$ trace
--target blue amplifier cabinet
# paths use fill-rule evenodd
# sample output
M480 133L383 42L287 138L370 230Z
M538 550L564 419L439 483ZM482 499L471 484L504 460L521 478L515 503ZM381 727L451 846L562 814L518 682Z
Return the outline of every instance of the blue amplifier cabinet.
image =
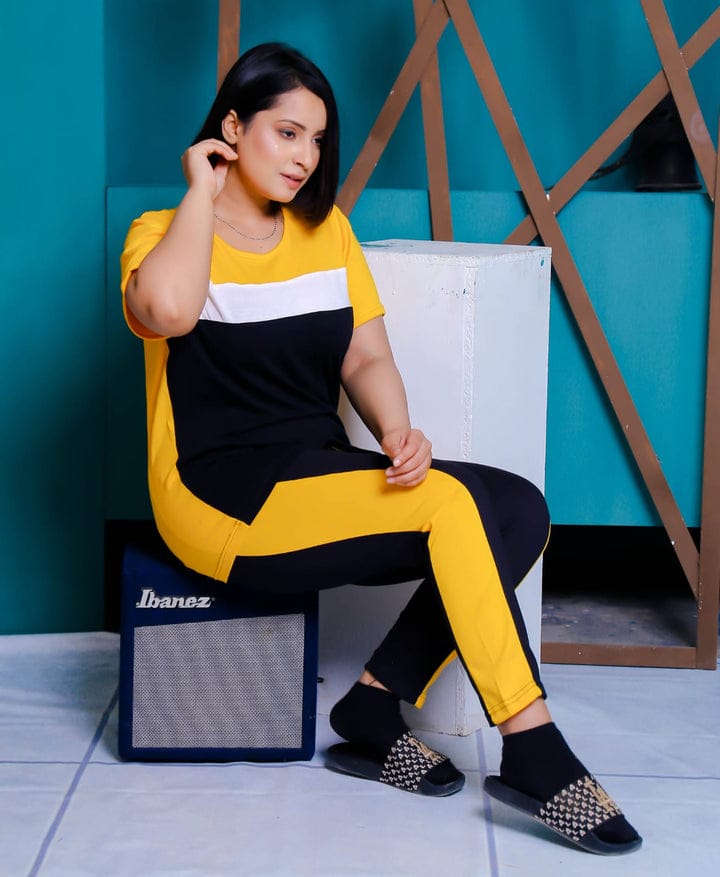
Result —
M318 601L316 593L269 597L215 581L188 570L163 548L145 550L130 545L125 551L122 576L122 604L119 713L119 751L122 758L133 760L209 761L283 761L311 759L314 753L317 693Z

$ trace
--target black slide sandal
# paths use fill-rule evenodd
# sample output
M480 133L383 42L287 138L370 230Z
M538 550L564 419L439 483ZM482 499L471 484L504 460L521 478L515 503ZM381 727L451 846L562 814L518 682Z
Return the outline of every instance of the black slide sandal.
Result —
M617 815L621 815L621 811L610 797L591 775L585 775L562 790L548 802L542 802L510 787L497 776L487 776L484 785L485 791L493 798L537 820L570 842L586 851L601 855L622 855L638 849L642 843L641 837L624 843L611 843L601 840L595 833L595 829Z
M326 753L326 766L335 771L360 778L377 781L404 790L427 796L448 796L460 791L466 780L462 773L450 781L442 784L434 784L425 775L436 765L449 761L447 757L433 750L419 740L411 732L406 732L392 747L384 762L369 748L348 742L332 745Z

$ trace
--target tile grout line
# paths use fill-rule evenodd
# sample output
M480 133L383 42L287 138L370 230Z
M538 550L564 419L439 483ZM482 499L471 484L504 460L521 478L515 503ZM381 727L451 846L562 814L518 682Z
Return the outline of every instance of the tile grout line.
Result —
M483 813L485 825L486 837L488 845L488 856L490 868L490 877L499 877L500 873L497 855L497 849L494 831L494 823L492 812L491 799L483 787L481 794L483 801ZM480 772L483 778L487 775L487 763L483 738L482 730L476 731L477 749Z
M116 688L108 705L102 715L94 735L79 765L59 807L54 819L43 840L37 855L27 877L36 877L62 821L91 757L101 738L118 698L118 689Z
M324 764L298 761L292 762L272 762L264 763L252 761L199 762L146 761L145 766L151 769L206 769L227 770L239 767L262 770L284 770L295 769L315 771L323 771L327 770ZM716 775L665 774L594 772L594 776L599 779L611 778L618 779L663 780L689 782L720 782L720 774ZM0 759L0 766L58 766L79 765L78 760L40 760ZM115 760L95 760L93 764L108 767L123 767L125 763ZM463 767L463 772L467 774L483 772L480 767L476 768Z

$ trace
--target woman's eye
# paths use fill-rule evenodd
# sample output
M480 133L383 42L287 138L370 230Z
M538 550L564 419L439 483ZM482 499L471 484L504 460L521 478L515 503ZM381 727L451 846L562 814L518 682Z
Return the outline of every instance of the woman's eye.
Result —
M282 136L287 139L291 139L295 136L295 132L289 129L284 129L280 131L281 135Z

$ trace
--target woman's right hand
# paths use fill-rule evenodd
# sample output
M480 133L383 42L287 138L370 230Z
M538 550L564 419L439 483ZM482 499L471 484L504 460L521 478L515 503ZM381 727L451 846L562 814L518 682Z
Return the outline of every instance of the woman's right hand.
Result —
M146 256L128 282L126 296L128 307L141 326L163 337L176 337L187 334L194 328L207 298L213 246L214 222L212 204L225 185L230 162L237 160L237 153L224 141L208 138L188 148L182 156L182 164L188 187L166 232ZM208 158L213 155L218 156L218 165L213 168Z
M225 142L215 139L207 139L195 144L187 149L182 157L182 167L189 188L197 188L204 187L213 200L217 197L224 187L230 162L237 160L237 153ZM219 159L214 168L208 159L212 155L218 155Z

